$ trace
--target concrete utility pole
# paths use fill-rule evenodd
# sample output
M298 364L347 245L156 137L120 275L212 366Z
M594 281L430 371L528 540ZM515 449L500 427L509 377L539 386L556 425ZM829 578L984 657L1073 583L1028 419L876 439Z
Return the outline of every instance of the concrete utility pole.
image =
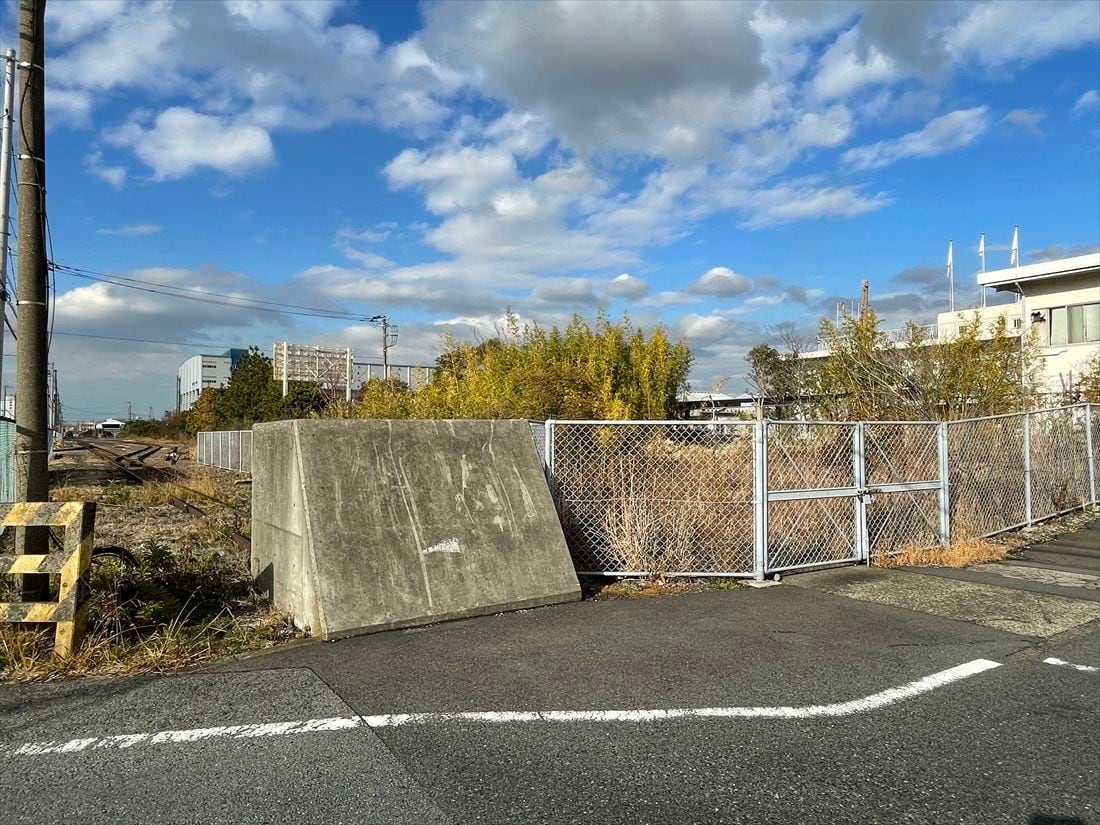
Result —
M387 315L376 315L367 320L381 326L382 338L383 380L388 381L389 377L388 364L388 350L397 343L398 331L398 327L389 323L389 319Z
M46 212L44 74L44 20L45 0L21 0L19 21L20 117L21 150L18 156L18 231L16 444L17 496L22 501L48 501L47 388L48 341L47 336L48 265L45 245L45 226ZM43 600L48 598L49 574L26 574L22 579L23 600ZM26 528L21 550L27 553L48 553L48 528Z
M859 319L862 320L866 317L869 307L869 281L865 278L861 284L859 311Z
M10 202L10 174L12 162L14 98L16 67L16 52L10 48L3 57L4 76L2 110L0 110L0 386L2 386L4 340L5 336L6 310L8 297L7 288L8 284L7 273L8 251L10 243L9 232ZM0 393L0 401L4 395Z

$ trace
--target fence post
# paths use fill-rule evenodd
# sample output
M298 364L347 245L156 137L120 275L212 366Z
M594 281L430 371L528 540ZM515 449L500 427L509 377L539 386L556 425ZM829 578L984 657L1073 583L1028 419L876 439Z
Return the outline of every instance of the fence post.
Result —
M767 522L768 510L767 441L767 433L768 421L759 420L753 424L753 515L754 523L753 546L753 575L756 580L761 581L765 578L768 563L767 554L768 532Z
M238 454L237 471L239 472L243 471L243 443L244 439L243 435L243 431L238 431L236 435L238 444ZM350 354L349 356L349 362L350 360Z
M546 420L544 423L544 447L543 452L544 472L546 476L551 495L554 496L555 492L554 467L553 456L553 433L555 424L554 420Z
M1093 504L1098 503L1096 469L1096 454L1097 446L1094 442L1093 435L1093 412L1091 404L1085 404L1085 413L1086 450L1090 497Z
M855 425L855 430L853 434L853 465L854 483L857 490L854 518L856 551L856 559L862 561L870 562L870 552L867 521L867 501L869 496L865 492L867 487L865 445L865 422L860 422Z
M1024 460L1024 484L1025 516L1028 527L1033 524L1032 507L1032 486L1031 482L1032 476L1030 438L1030 413L1024 412L1023 442Z
M950 511L950 473L948 427L948 422L941 422L938 426L938 460L940 485L939 500L940 540L943 546L949 546L951 542Z

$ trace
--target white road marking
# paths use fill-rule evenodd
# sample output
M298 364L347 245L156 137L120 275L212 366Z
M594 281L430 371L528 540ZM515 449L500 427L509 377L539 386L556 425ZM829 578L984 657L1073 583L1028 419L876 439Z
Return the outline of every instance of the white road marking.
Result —
M341 717L259 724L249 724L49 741L31 742L16 746L0 747L0 757L21 757L105 750L126 750L140 745L185 744L215 739L244 739L346 730L364 726L376 728L459 722L502 724L520 722L647 722L689 718L741 718L796 719L846 716L876 710L1001 666L997 661L977 659L863 698L825 705L611 710L484 711L476 712L389 714L358 717Z
M1052 665L1068 667L1079 671L1093 673L1100 672L1100 667L1085 665L1075 664L1059 658L1054 657L1050 657L1043 660L1043 662Z

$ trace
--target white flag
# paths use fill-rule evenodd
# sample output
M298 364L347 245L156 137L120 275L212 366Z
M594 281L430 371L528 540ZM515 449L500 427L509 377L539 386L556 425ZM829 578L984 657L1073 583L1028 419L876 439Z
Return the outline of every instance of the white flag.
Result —
M983 232L980 237L978 252L979 257L984 261L985 251L985 235Z
M949 241L948 252L947 250L946 276L950 279L953 275L953 241Z
M1019 240L1018 225L1015 226L1011 248L1011 266L1018 267L1019 265Z

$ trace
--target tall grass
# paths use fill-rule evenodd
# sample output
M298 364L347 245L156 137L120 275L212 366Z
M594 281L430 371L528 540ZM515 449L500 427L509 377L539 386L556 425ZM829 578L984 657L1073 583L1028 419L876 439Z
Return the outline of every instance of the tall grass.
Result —
M13 681L37 681L84 675L127 675L172 670L218 656L269 646L297 635L289 620L255 592L250 576L235 558L219 553L172 552L156 543L148 543L137 551L138 566L131 569L114 560L93 563L89 584L87 636L80 649L62 660L52 656L52 632L9 625L0 626L0 676Z

